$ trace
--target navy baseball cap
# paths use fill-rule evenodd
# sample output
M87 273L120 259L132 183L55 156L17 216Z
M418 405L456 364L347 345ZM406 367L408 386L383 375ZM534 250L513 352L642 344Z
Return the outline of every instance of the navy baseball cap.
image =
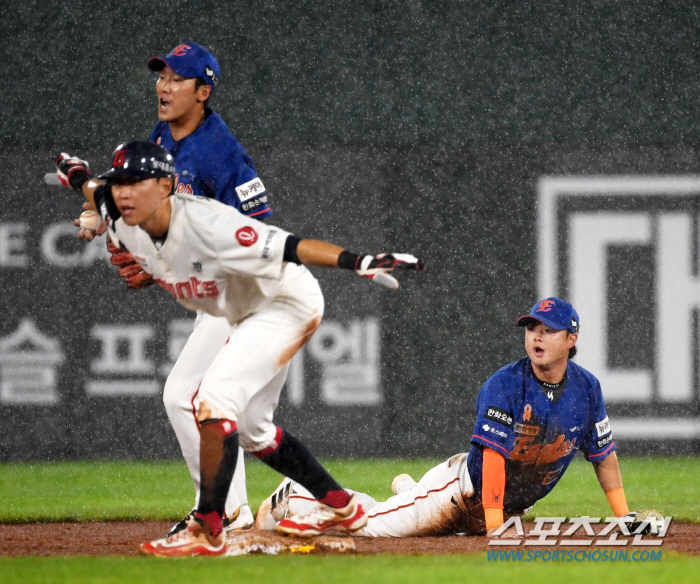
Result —
M550 297L535 304L528 315L521 316L517 322L517 326L525 326L533 322L542 323L555 330L568 330L572 333L579 333L579 316L571 304L564 300L554 297Z
M209 50L194 42L188 42L177 46L166 56L162 57L156 56L151 58L148 63L149 70L162 71L167 65L177 74L185 78L203 78L211 87L213 92L218 84L220 72L218 61Z
M135 141L119 145L113 155L112 168L98 177L105 180L125 179L133 179L137 181L153 178L167 177L174 180L175 174L175 165L172 155L163 147L152 142L144 141Z

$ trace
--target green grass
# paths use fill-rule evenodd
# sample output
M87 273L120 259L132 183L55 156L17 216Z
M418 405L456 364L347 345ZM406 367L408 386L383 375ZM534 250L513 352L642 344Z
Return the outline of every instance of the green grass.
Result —
M183 462L79 462L0 464L0 522L86 520L173 520L182 517L190 508L194 499L192 484ZM620 463L629 503L632 509L655 508L679 521L700 522L700 458L643 458L625 457ZM530 515L571 517L584 514L604 517L610 514L607 502L600 489L590 464L578 457L553 492L535 506ZM417 479L440 460L363 459L359 460L325 460L325 464L341 484L366 492L380 500L391 496L390 485L393 476L406 471ZM264 498L268 496L280 481L279 475L252 458L246 465L249 499L254 510Z
M254 556L241 558L164 560L128 557L0 558L0 580L4 583L130 583L194 581L200 583L220 581L279 583L404 583L439 584L451 581L526 581L530 583L565 580L569 584L619 580L647 584L695 582L700 568L700 558L664 552L659 562L489 562L484 554L469 556ZM183 462L81 462L37 464L0 464L0 522L131 519L178 519L190 508L194 495L190 479ZM700 458L628 458L621 458L621 467L631 508L653 507L680 520L700 522ZM531 515L549 516L610 515L609 509L590 465L578 457L552 494L536 505ZM417 478L441 460L421 459L413 460L327 460L323 462L342 484L364 491L379 499L389 497L391 479L403 471ZM280 476L252 458L247 465L249 497L253 508L279 484Z
M628 503L631 510L654 508L677 521L700 523L700 457L671 458L651 457L624 457L620 456L620 467ZM584 514L605 517L612 515L610 509L597 481L591 465L581 458L577 457L557 486L546 498L537 503L528 517L538 516L580 516Z
M235 558L165 560L109 557L35 558L0 559L0 570L3 582L29 584L42 582L79 584L87 582L105 584L159 582L262 582L266 584L355 584L359 583L404 584L408 583L441 584L448 582L553 582L564 581L568 584L589 584L594 581L609 582L633 582L637 584L654 584L695 582L700 565L700 558L664 553L660 561L616 563L606 562L489 562L484 554L472 556L305 556L254 556Z

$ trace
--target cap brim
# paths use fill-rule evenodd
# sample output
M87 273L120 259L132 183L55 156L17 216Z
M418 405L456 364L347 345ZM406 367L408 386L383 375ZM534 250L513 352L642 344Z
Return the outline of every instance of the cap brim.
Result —
M162 57L157 56L150 58L147 65L150 70L155 71L162 71L167 66L167 62Z
M525 315L520 317L519 317L517 321L517 326L526 326L531 323L545 324L540 320L536 318L531 315Z

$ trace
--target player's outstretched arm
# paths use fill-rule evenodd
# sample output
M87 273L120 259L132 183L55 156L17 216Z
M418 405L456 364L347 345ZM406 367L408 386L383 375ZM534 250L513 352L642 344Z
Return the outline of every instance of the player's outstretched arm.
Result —
M601 487L609 501L612 510L616 517L620 517L629 513L629 509L627 503L624 491L618 460L615 452L613 452L601 462L594 462L593 464L596 475Z
M356 254L336 245L319 240L290 238L284 254L289 257L296 255L300 263L311 266L351 269L361 276L392 289L397 289L399 285L397 280L388 273L398 269L403 269L421 271L425 269L425 265L423 261L410 254L380 254L376 256L361 254Z
M82 207L86 211L97 211L95 200L95 190L105 183L101 179L93 178L90 172L88 162L62 152L56 159L57 178L62 186L71 187L77 191L82 193L86 200ZM136 262L132 255L127 249L115 246L109 239L107 243L108 250L111 255L111 263L117 266L121 277L126 281L128 288L139 289L155 284L152 275L144 271L141 265ZM81 228L78 233L78 238L92 241L93 237L103 235L107 229L103 221L96 230L82 228L78 218L73 224Z

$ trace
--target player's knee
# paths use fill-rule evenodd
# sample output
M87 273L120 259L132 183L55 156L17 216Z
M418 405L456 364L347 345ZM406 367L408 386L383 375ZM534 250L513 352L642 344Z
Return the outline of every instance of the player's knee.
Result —
M197 385L182 380L171 376L165 382L163 394L163 401L166 411L170 417L179 409L185 409L191 412L192 406L191 402L197 389Z
M247 452L259 457L272 452L278 448L282 435L282 430L273 424L266 425L265 427L256 427L252 430L244 424L239 424L240 432L240 446Z

